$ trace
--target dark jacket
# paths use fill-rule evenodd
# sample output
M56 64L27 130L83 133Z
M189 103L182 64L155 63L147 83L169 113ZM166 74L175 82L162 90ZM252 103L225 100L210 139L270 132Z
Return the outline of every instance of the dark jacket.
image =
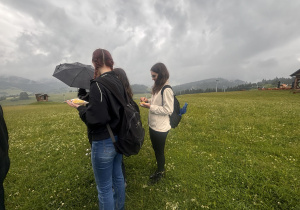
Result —
M101 84L101 80L108 79L120 92L125 98L125 91L123 86L121 82L117 77L113 71L102 74L100 77L99 77L91 81L90 87L89 98L89 103L87 107L83 106L78 107L79 115L83 122L87 125L89 134L89 139L93 141L103 140L111 137L106 127L107 122L116 136L119 130L120 118L123 110L120 103L117 100L111 93L110 91Z
M0 106L0 159L4 159L4 158L8 157L8 151L9 147L8 142L9 138L6 124L4 118L3 111L1 105Z
M89 101L89 94L85 89L79 88L78 91L78 95L77 93L78 98L82 100Z

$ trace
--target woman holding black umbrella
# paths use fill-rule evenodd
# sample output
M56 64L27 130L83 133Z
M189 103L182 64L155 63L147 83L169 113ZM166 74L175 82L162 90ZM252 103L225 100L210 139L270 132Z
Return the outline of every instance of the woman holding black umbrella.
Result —
M125 91L123 85L114 72L112 72L114 63L110 53L104 49L98 49L93 52L92 62L95 68L94 77L90 84L89 101L89 105L86 107L67 101L70 106L77 108L81 119L87 125L92 146L91 155L92 164L98 192L99 204L99 209L124 209L125 199L125 184L121 166L122 160L122 154L116 152L113 143L106 125L109 124L114 134L116 140L118 139L117 134L120 128L120 112L121 106L111 92L101 84L101 80L108 79L120 92L125 97Z

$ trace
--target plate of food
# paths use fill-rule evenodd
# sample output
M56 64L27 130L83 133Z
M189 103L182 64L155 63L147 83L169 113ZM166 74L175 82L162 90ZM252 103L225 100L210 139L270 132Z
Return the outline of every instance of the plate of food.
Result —
M78 98L73 98L75 99L70 99L70 101L76 104L81 105L85 105L89 103L89 102L82 100Z

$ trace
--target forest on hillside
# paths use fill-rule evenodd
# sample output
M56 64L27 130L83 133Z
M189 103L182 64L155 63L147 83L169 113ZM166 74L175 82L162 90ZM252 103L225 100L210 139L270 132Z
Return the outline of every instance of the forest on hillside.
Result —
M191 94L198 93L217 92L221 92L238 91L249 90L253 89L266 88L276 88L280 85L285 84L291 87L294 80L294 78L277 78L276 76L276 78L268 80L264 79L262 81L255 83L248 83L239 85L232 87L225 88L221 88L215 87L217 88L197 89L188 89L180 91L178 91L174 94L178 95Z

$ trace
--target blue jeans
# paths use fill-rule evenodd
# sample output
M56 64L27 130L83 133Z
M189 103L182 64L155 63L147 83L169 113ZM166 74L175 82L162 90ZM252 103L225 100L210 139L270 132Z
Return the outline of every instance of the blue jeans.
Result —
M116 152L113 144L111 138L103 140L97 141L92 141L92 148L91 157L92 163L95 179L97 185L99 204L99 209L106 210L115 210L124 209L125 201L125 186L124 179L122 171L122 154Z

